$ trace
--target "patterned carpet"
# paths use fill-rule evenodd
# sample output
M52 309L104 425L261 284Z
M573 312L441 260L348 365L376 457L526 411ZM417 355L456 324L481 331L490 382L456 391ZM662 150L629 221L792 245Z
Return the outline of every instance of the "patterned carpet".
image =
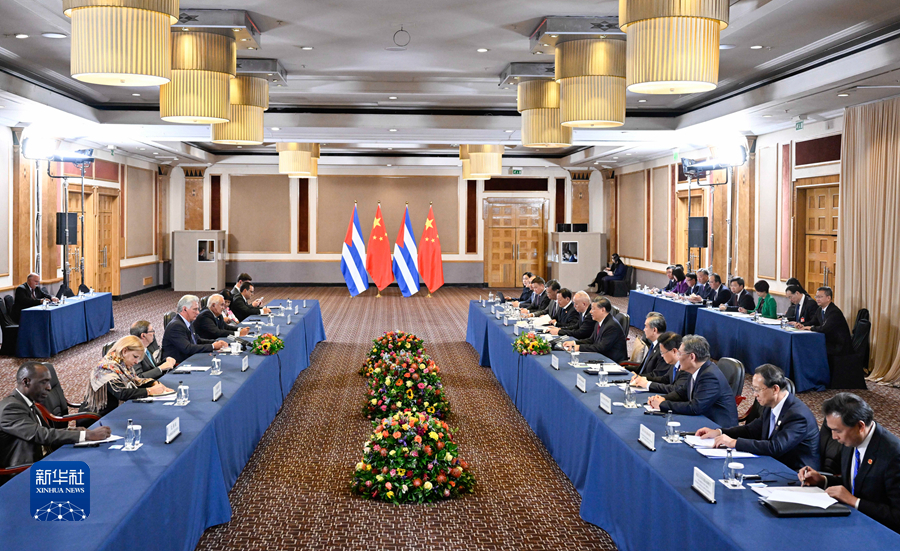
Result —
M265 287L266 298L320 298L328 340L317 346L311 367L300 375L282 410L265 435L230 495L234 516L230 523L208 529L197 549L478 549L616 549L606 532L579 519L579 496L517 411L488 368L479 367L473 349L464 342L468 300L485 293L481 289L443 288L432 298L401 299L398 288L388 289L380 300L369 296L350 299L343 288ZM454 410L449 423L459 428L458 439L462 457L470 463L479 483L475 494L462 499L429 506L392 506L352 497L349 490L350 475L371 428L360 412L363 399L363 379L356 373L372 338L391 328L412 331L426 340L428 351L441 366L444 384ZM117 330L105 337L66 351L53 359L70 400L80 400L88 370L98 358L103 343L126 334L130 322L143 318L160 327L163 314L172 308L180 294L158 291L114 303ZM870 384L871 390L859 393L875 408L878 421L895 433L900 433L900 390ZM14 372L20 360L0 358L0 391L7 395L14 386ZM820 403L836 391L800 395L818 416ZM627 310L627 298L611 299L621 310ZM641 333L631 328L631 338Z

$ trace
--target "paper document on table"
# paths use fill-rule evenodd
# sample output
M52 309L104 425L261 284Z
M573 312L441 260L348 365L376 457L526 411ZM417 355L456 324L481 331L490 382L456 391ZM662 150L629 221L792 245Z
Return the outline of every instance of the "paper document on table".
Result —
M651 412L659 412L662 411L658 408L654 408L652 407L648 404L647 404L643 406L645 410Z
M772 491L766 498L767 501L773 501L777 502L792 503L822 508L825 509L838 502L819 488L805 488L767 488ZM791 491L794 490L808 490L806 489L818 490L816 491Z
M646 389L638 387L632 386L632 391L636 393L644 393L649 392L649 389ZM616 385L618 388L624 391L626 386L626 383L621 383Z
M715 440L714 438L708 438L706 439L698 437L694 435L688 435L684 437L684 442L692 447L697 448L705 448L709 449L713 448Z
M781 324L781 320L779 319L760 318L760 323L766 325L779 325Z
M696 451L707 458L726 458L728 450L723 448L716 448L712 449L702 448L695 448ZM732 450L732 456L734 459L741 458L750 458L757 457L756 455L749 453Z
M173 373L179 373L200 372L204 372L210 370L212 366L199 366L185 365L181 365L170 372Z
M74 444L74 447L83 447L111 442L117 441L118 440L123 439L123 436L112 435L104 440L92 441L87 441L81 442Z
M601 364L604 371L609 374L626 374L630 372L627 369L614 363L604 363Z
M167 393L163 395L149 396L145 398L136 399L132 401L143 403L160 401L161 402L175 401L177 397L177 393L173 391L174 392Z

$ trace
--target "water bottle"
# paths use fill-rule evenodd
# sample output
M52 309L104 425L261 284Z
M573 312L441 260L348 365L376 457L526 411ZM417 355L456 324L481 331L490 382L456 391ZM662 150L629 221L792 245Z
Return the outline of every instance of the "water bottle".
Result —
M268 319L269 317L268 324L269 325L274 325L274 316L273 314L269 314Z
M302 306L305 310L307 307L307 303L306 299L304 299L302 305Z
M183 381L179 381L179 384L177 388L177 403L181 405L187 404L189 400L189 387L183 384Z
M289 310L292 310L293 304L292 300L290 299L289 298L286 302L288 311Z
M488 302L493 303L494 301L494 296L493 292L489 292L488 298Z
M731 481L731 472L730 465L733 461L732 450L729 448L727 451L725 461L723 468L723 480L727 481Z
M134 445L135 434L134 427L132 419L128 419L127 423L125 439L125 449L133 449Z
M782 329L786 329L787 327L787 319L784 317L782 317L780 321L780 324Z

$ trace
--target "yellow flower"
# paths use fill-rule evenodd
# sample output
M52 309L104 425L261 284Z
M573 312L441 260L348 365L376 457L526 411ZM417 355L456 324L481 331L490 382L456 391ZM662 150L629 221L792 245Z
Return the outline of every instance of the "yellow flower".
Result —
M406 474L406 470L401 468L399 468L395 470L399 476L403 476Z
M364 468L364 464L361 462L360 462L356 465L356 469L357 471L365 469Z
M377 404L377 399L373 398L371 401L372 406Z
M430 405L429 402L426 401L424 404L425 407L428 407Z
M386 497L389 499L393 498L394 494L392 491L388 491L386 494Z
M426 481L423 486L425 490L429 490L432 489L433 486L430 481Z
M413 386L413 382L411 381L407 381L406 384L407 388L409 388Z
M452 461L453 457L451 453L449 452L447 452L445 456L445 460L449 462L450 461Z
M429 432L429 437L433 439L434 440L438 440L438 438L439 438L437 433L433 431Z
M432 413L432 415L435 411L435 409L434 407L431 407L427 408L428 413Z
M371 464L366 464L365 466L365 470L367 471L371 471L372 468Z
M380 482L383 481L384 477L381 475L376 475L376 480Z
M391 450L389 453L389 455L394 456L396 452L396 450Z
M403 430L409 430L409 428L410 428L408 424L403 424L402 427Z

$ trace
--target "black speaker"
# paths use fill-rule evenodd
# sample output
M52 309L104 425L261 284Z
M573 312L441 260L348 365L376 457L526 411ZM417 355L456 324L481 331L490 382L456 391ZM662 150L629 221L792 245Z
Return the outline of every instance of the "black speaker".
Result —
M57 212L56 215L56 245L65 245L66 213ZM72 212L68 213L69 245L77 245L78 241L78 234L77 213Z
M588 224L584 223L579 223L581 224L573 224L572 227L572 231L575 232L587 232L588 230Z
M556 231L559 232L571 232L572 230L572 224L564 223L557 223L556 226Z
M688 246L691 248L708 248L708 217L689 217L688 240Z

